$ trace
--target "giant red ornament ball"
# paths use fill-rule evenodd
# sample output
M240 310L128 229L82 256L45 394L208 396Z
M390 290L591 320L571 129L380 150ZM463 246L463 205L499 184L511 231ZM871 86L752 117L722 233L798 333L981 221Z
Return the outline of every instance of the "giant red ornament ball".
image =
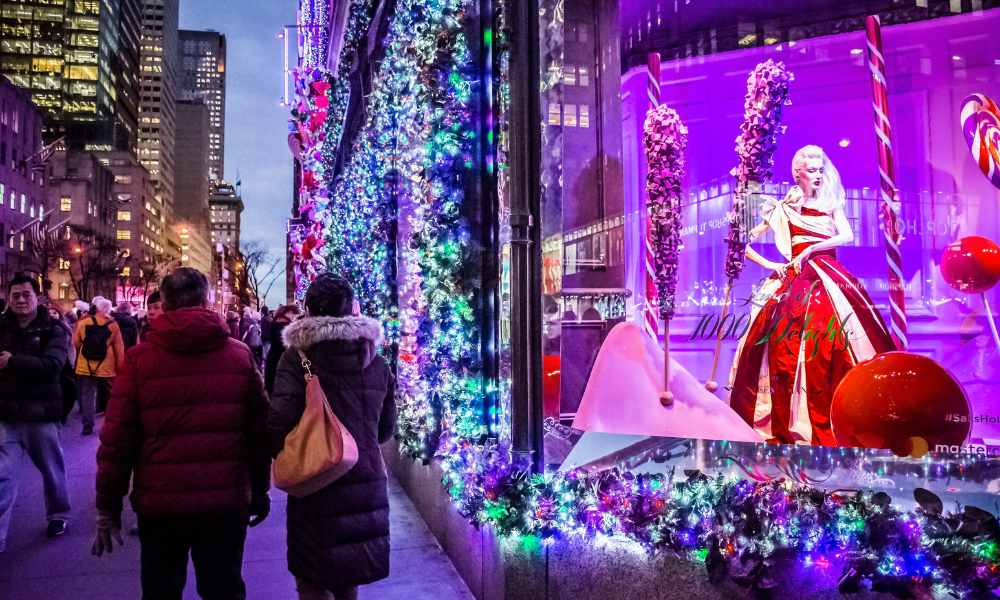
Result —
M886 448L901 456L928 450L935 451L941 445L950 447L964 444L970 432L970 407L964 390L949 372L931 358L907 352L889 352L857 365L850 370L835 390L831 411L832 429L839 445L849 447Z
M943 277L948 284L957 290L967 293L978 293L987 291L1000 281L1000 247L993 241L981 236L969 236L950 243L943 253L940 268Z

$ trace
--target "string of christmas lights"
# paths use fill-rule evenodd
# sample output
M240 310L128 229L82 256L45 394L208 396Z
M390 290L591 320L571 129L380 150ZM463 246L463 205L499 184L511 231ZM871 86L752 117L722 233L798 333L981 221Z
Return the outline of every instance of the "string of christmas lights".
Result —
M353 281L364 312L387 323L387 340L399 344L400 437L406 452L427 458L436 450L435 433L445 428L459 436L480 437L487 433L482 411L484 398L475 282L464 280L470 254L470 227L463 215L468 175L474 172L476 133L471 108L478 79L463 22L471 0L442 0L434 2L403 1L397 5L385 39L385 54L366 100L366 121L351 144L349 157L331 191L322 219L326 266ZM337 140L342 133L342 119L335 113L328 118L327 140ZM358 33L364 25L362 2L351 5ZM336 154L328 144L328 170ZM401 229L396 217L401 215L408 220Z
M839 590L845 593L856 592L867 583L873 590L911 597L919 591L961 598L980 598L1000 587L1000 527L991 513L968 506L947 514L939 497L918 487L914 495L919 507L911 511L897 509L886 492L828 491L782 478L755 482L732 475L708 475L694 469L678 477L670 474L640 474L614 469L591 473L579 471L530 475L516 469L505 446L481 447L466 440L450 439L440 453L447 491L460 512L479 524L491 525L501 536L521 538L526 547L551 544L568 536L636 543L650 552L671 552L705 563L710 581L718 582L726 578L759 592L777 587L780 572L795 564L804 569L840 569Z

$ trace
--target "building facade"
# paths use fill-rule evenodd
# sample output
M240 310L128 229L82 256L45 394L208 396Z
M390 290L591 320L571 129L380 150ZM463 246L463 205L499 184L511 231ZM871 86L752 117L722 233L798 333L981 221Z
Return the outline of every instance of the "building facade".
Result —
M35 104L43 111L45 119L45 138L50 141L64 136L70 149L106 150L110 149L131 150L136 145L138 126L138 88L139 0L118 0L59 2L48 0L30 0L4 3L0 18L0 69L16 85L29 91Z
M100 162L114 175L112 192L115 203L115 241L120 251L124 253L121 267L118 273L117 300L142 305L145 297L155 289L161 273L171 265L171 259L163 241L167 228L163 213L156 200L155 185L149 173L132 154L124 152L99 154Z
M209 200L211 235L211 241L214 248L222 246L232 255L238 255L240 248L240 238L241 216L244 209L244 205L234 186L227 182L218 182L213 187Z
M44 219L47 213L43 171L35 167L42 147L42 115L32 104L30 95L25 91L17 88L4 77L0 75L0 299L5 297L7 283L14 274L21 271L40 272L32 250L32 224Z
M142 0L141 87L139 130L137 152L140 163L149 171L156 189L156 199L165 216L165 222L171 222L175 195L175 143L177 78L176 67L179 0ZM162 233L157 244L164 245L168 242Z
M209 139L210 117L208 107L200 100L181 100L177 104L175 183L175 212L178 220L186 220L202 224L207 234L209 185Z
M116 238L116 221L118 202L115 197L115 177L111 170L103 165L101 159L93 153L71 150L60 144L47 163L47 187L48 201L53 213L52 219L59 223L62 242L56 267L52 276L53 284L52 299L67 309L76 298L88 301L98 294L114 299L119 274L127 259L125 250L119 248L119 242Z
M199 99L193 100L182 100L177 103L176 173L175 220L172 226L179 234L181 246L181 263L199 269L212 277L213 270L211 234L209 215L209 136L210 120L208 107Z
M209 138L209 181L218 181L224 178L225 121L226 91L226 37L218 32L182 30L179 35L178 62L180 75L179 96L181 100L201 100L209 110L210 129Z

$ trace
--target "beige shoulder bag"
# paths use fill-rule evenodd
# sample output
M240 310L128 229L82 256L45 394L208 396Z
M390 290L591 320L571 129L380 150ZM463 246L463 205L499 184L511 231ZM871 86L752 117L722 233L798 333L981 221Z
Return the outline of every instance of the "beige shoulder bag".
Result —
M273 477L275 485L294 497L303 497L316 492L343 476L355 466L358 460L358 449L355 439L330 408L318 377L312 373L311 363L303 352L298 352L305 372L306 390L305 407L299 422L285 439L283 448L273 463Z

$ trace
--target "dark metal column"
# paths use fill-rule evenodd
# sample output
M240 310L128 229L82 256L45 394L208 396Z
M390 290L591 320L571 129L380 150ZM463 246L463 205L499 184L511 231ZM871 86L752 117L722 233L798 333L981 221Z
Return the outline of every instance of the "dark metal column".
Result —
M542 460L541 377L541 259L539 219L540 187L540 153L541 135L538 18L538 0L506 0L506 8L510 21L510 123L511 262L511 331L512 377L511 428L513 457L523 465L540 469Z

